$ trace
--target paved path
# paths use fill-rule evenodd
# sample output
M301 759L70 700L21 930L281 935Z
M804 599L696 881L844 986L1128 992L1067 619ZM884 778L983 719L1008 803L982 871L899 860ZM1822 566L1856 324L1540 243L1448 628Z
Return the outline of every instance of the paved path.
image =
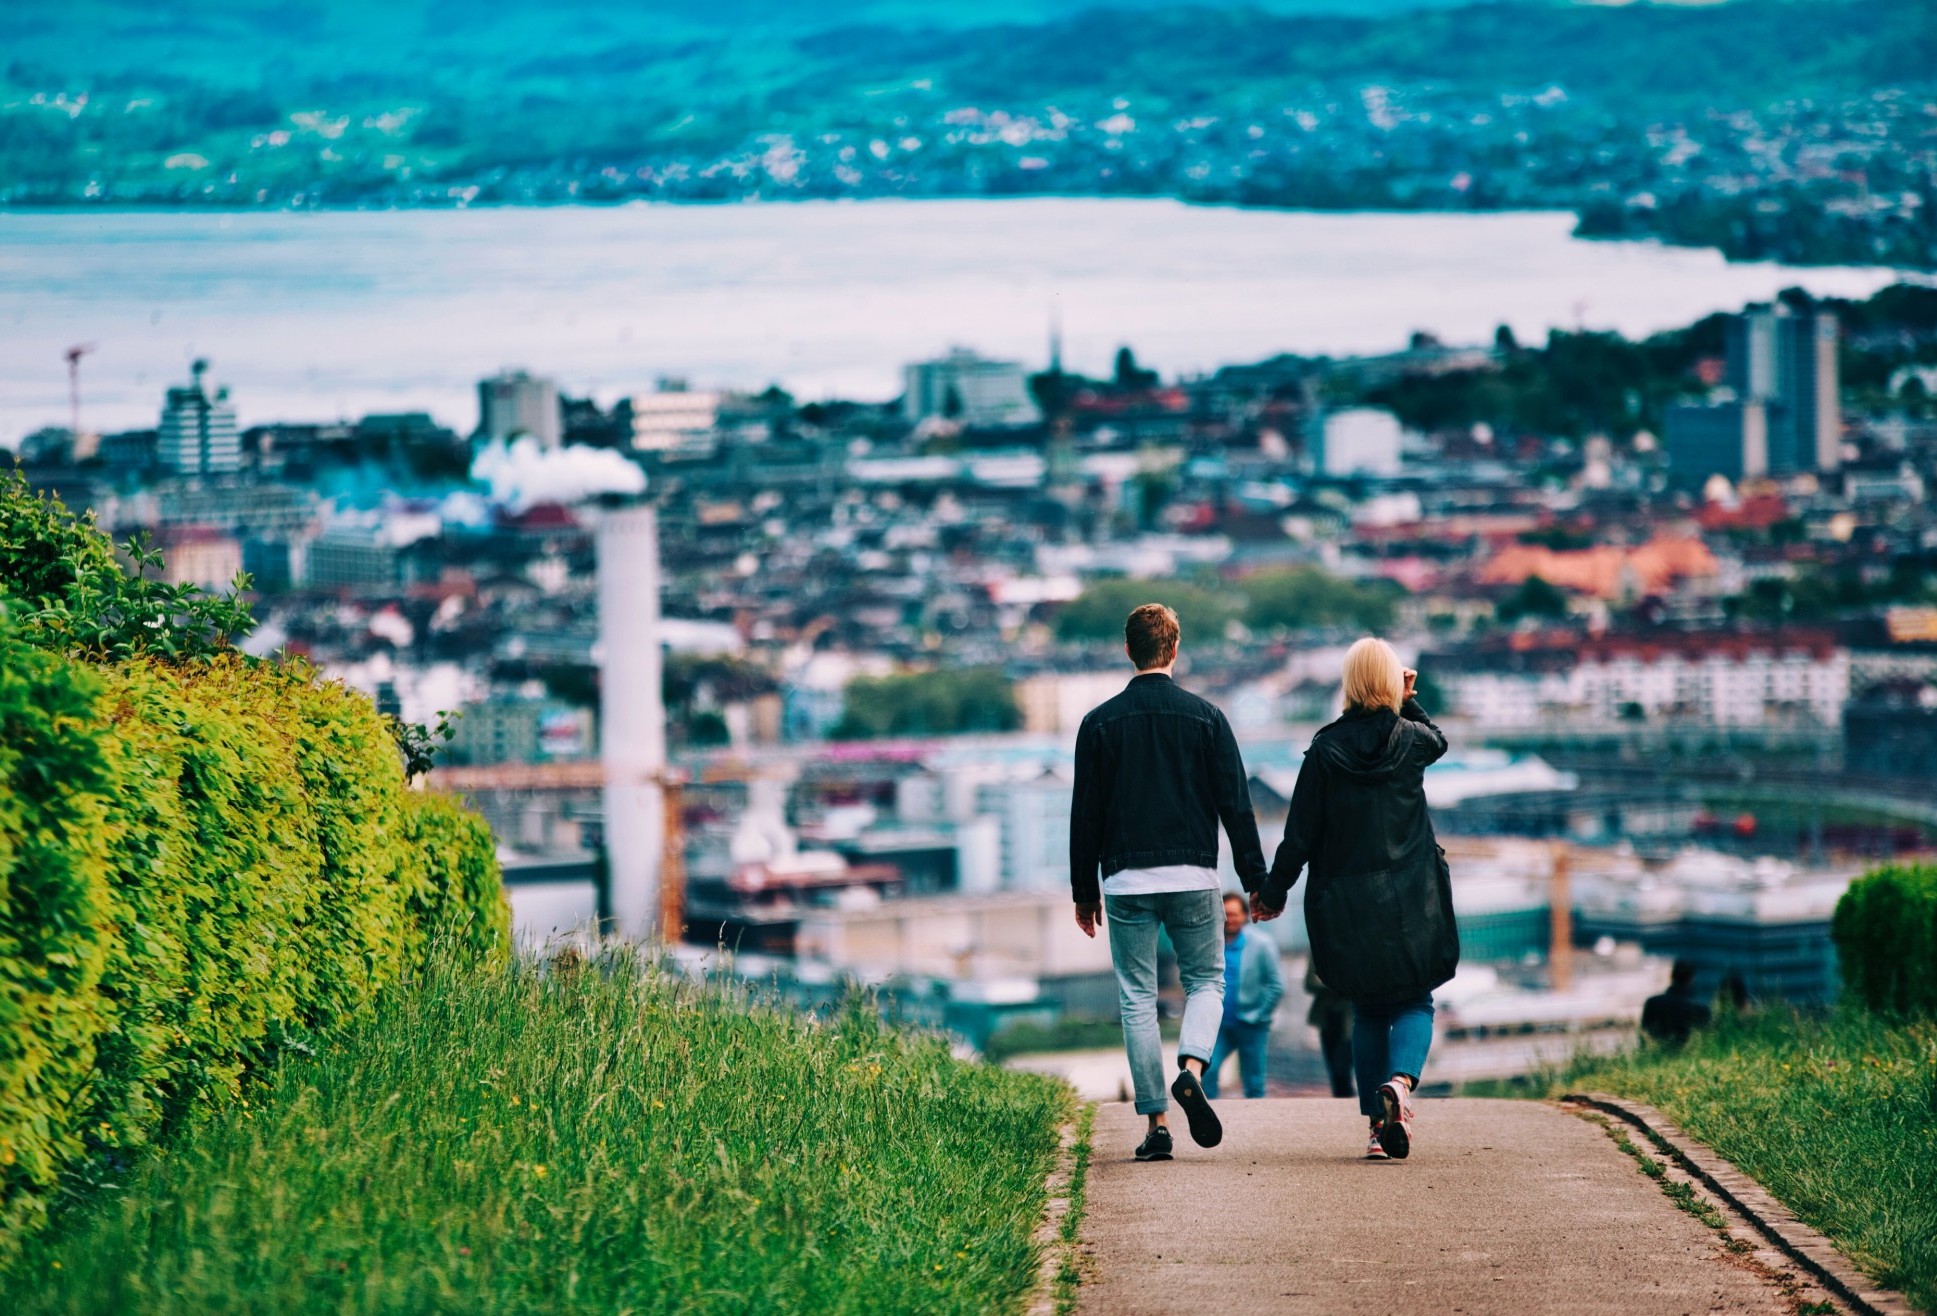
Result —
M1768 1280L1728 1259L1712 1230L1671 1203L1598 1126L1540 1102L1420 1099L1413 1154L1406 1162L1363 1162L1364 1124L1353 1102L1291 1099L1217 1102L1227 1132L1222 1146L1205 1152L1189 1142L1180 1112L1172 1112L1180 1150L1172 1163L1136 1164L1130 1156L1144 1124L1128 1104L1101 1105L1096 1119L1082 1245L1081 1311L1101 1316L1183 1312L1444 1313L1780 1313L1794 1309Z

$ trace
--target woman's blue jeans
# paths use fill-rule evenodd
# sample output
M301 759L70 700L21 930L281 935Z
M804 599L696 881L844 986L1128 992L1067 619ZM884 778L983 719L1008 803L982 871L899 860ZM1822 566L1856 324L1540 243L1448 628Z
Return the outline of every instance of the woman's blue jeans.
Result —
M1353 1057L1361 1113L1375 1118L1383 1112L1376 1090L1390 1078L1399 1073L1416 1082L1425 1065L1432 1039L1434 1008L1430 992L1418 999L1393 1005L1354 1004L1355 1019L1352 1040Z

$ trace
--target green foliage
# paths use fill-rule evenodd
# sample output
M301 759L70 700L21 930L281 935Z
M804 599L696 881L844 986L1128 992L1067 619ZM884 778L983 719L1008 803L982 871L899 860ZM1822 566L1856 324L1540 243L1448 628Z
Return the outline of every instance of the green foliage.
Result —
M1854 1009L1819 1018L1778 1010L1743 1016L1724 1015L1675 1052L1652 1046L1611 1057L1583 1058L1539 1085L1548 1095L1599 1089L1647 1101L1764 1186L1876 1278L1901 1290L1919 1310L1937 1307L1937 1038L1937 1020L1894 1021Z
M400 718L385 716L407 778L413 779L429 771L435 764L435 757L454 736L453 714L448 710L440 711L436 727L406 721Z
M1614 333L1553 331L1544 347L1510 351L1496 368L1403 376L1368 389L1362 400L1391 410L1411 428L1429 431L1486 423L1503 435L1530 433L1578 438L1600 431L1624 437L1644 427L1659 431L1667 405L1700 389L1690 371L1701 358L1722 354L1722 317L1712 315L1687 328L1665 332L1637 342Z
M1537 575L1530 575L1510 593L1501 599L1496 607L1496 616L1501 623L1511 624L1527 617L1551 620L1564 619L1568 614L1568 599L1563 591Z
M993 1063L999 1063L1013 1056L1041 1052L1114 1048L1123 1045L1122 1027L1119 1020L1064 1018L1053 1024L1043 1024L1021 1021L1007 1024L992 1035L982 1048L984 1058Z
M855 1006L826 1021L754 1006L658 975L628 952L592 962L489 970L440 963L305 1057L285 1056L261 1096L217 1112L170 1153L137 1166L124 1191L98 1197L64 1228L49 1232L0 1278L15 1313L274 1311L293 1312L975 1313L1016 1310L1039 1271L1033 1240L1070 1095L1052 1079L957 1061L942 1040L885 1032L871 1011Z
M43 1221L65 1182L79 1188L116 1167L129 1153L241 1094L248 1078L302 1038L355 1014L421 964L431 940L447 931L476 953L506 953L509 926L488 833L448 801L408 791L388 727L366 698L301 668L251 664L234 653L183 665L136 659L99 668L39 650L9 628L0 628L0 1124L0 1221L8 1247Z
M1258 571L1239 582L1245 598L1244 620L1255 629L1349 628L1365 631L1382 631L1390 625L1395 603L1406 591L1391 581L1353 582L1315 568L1298 567Z
M212 598L191 585L170 586L149 574L161 569L163 559L142 540L130 540L123 548L134 569L124 572L108 539L94 525L92 513L81 521L56 499L35 495L17 470L0 480L0 594L23 638L38 647L92 660L116 660L145 655L173 660L206 657L226 650L232 638L253 629L253 616L239 594L249 586L246 574L238 577L231 595Z
M1872 871L1854 882L1839 901L1831 925L1846 986L1854 996L1872 1009L1895 1015L1937 1015L1937 865L1893 864Z
M109 954L106 924L114 897L106 794L111 770L93 715L100 684L90 672L23 646L0 629L0 1240L12 1239L37 1220L63 1169L83 1151L86 1096L96 1046L109 1022L101 1008L100 982Z
M1924 567L1912 558L1895 562L1889 575L1878 581L1868 580L1856 566L1830 567L1812 564L1801 569L1793 578L1765 578L1752 581L1748 590L1725 601L1732 617L1766 623L1817 622L1870 611L1892 603L1920 604L1937 601L1937 587ZM1782 542L1787 532L1782 522L1772 528L1771 541Z
M1240 615L1244 600L1229 588L1208 588L1182 580L1107 579L1090 582L1079 597L1063 606L1056 616L1055 627L1058 637L1067 640L1112 640L1123 643L1125 618L1136 607L1153 601L1168 604L1178 615L1184 644L1220 639L1228 623Z
M1059 610L1054 628L1064 640L1122 640L1125 619L1135 606L1154 601L1168 604L1178 614L1184 644L1221 641L1228 624L1239 619L1256 630L1347 629L1378 632L1390 625L1395 604L1406 591L1390 581L1355 582L1310 566L1260 569L1235 582L1205 585L1183 580L1098 580L1087 585L1082 595Z
M1011 683L998 668L989 667L898 674L879 678L858 677L845 688L843 714L831 733L835 739L862 739L906 735L919 736L1012 731L1022 723Z

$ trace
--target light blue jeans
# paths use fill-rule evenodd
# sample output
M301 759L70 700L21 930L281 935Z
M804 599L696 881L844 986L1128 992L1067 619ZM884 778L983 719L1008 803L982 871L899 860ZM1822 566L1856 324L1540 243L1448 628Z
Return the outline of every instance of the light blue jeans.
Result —
M1157 1012L1158 929L1168 932L1176 954L1185 1001L1178 1057L1193 1057L1208 1064L1222 1021L1225 968L1221 893L1212 889L1105 897L1111 955L1119 986L1121 1016L1138 1114L1166 1112L1169 1102Z
M1207 1096L1214 1099L1219 1096L1219 1077L1228 1057L1236 1053L1243 1093L1248 1100L1265 1097L1267 1049L1271 1027L1268 1022L1248 1023L1233 1019L1223 1022L1203 1084Z
M1394 1075L1404 1074L1416 1084L1425 1064L1432 1039L1434 1007L1430 993L1415 1000L1386 1007L1354 1002L1353 1057L1362 1114L1375 1118L1383 1112L1376 1090Z

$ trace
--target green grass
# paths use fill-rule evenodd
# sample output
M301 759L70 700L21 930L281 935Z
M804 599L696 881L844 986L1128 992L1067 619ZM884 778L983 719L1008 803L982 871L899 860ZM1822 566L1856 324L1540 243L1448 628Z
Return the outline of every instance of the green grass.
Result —
M0 1307L19 1316L56 1312L988 1312L1015 1308L1037 1277L1036 1230L1071 1097L1058 1082L955 1060L940 1040L888 1033L859 1005L826 1023L737 1004L615 960L568 972L447 973L391 996L373 1017L308 1060L285 1063L247 1105L219 1113L56 1224L5 1276Z
M1076 1250L1087 1207L1087 1173L1092 1153L1092 1136L1096 1107L1085 1103L1079 1116L1068 1191L1068 1204L1058 1232L1058 1245L1062 1253L1054 1280L1052 1297L1057 1316L1068 1316L1075 1311L1082 1277Z
M1937 1020L1895 1024L1851 1009L1822 1019L1773 1010L1740 1020L1725 1019L1677 1053L1649 1047L1615 1057L1582 1060L1543 1081L1548 1094L1599 1089L1645 1101L1749 1174L1877 1279L1902 1291L1920 1309L1937 1310Z

